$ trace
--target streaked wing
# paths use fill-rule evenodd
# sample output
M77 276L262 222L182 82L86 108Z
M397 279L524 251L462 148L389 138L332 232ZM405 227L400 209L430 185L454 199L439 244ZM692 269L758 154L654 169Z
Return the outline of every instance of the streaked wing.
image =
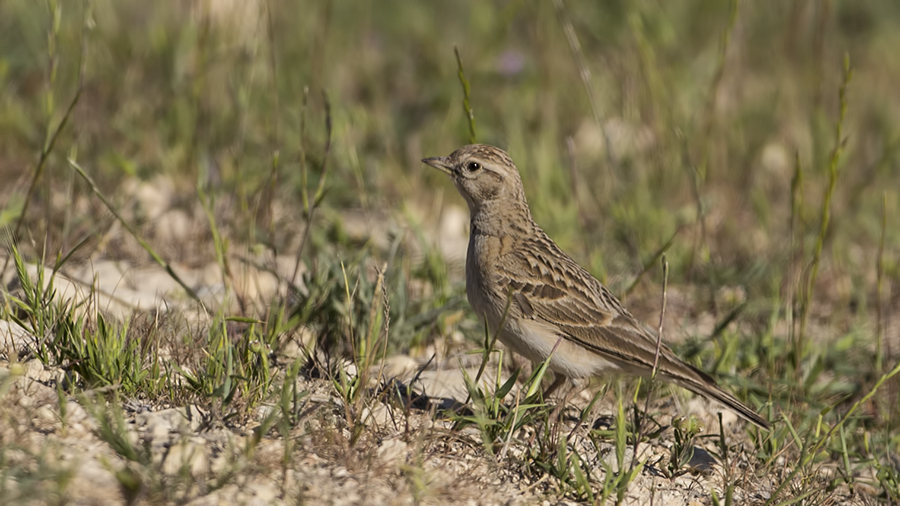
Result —
M563 252L544 235L508 253L497 266L500 284L509 290L514 303L511 308L526 318L541 319L557 327L565 337L636 372L647 372L652 368L656 350L656 337L632 316L604 286ZM686 366L664 345L660 357L661 370Z

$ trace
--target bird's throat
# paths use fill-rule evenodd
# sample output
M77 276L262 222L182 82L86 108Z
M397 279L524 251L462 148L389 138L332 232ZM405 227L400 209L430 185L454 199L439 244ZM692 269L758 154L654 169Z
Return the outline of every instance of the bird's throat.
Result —
M478 234L499 237L515 234L525 237L531 234L535 225L527 206L521 206L514 203L505 203L497 201L483 203L476 208L470 210L471 214L470 223L470 234L474 236Z

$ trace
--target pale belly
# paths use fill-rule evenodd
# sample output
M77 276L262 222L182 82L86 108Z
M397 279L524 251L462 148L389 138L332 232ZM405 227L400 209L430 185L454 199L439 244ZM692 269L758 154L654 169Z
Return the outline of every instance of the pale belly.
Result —
M571 378L580 378L594 376L609 372L621 372L621 368L615 363L564 338L558 337L553 326L533 320L522 320L507 322L504 330L498 339L513 351L534 362L542 362L552 353L549 369L555 373Z

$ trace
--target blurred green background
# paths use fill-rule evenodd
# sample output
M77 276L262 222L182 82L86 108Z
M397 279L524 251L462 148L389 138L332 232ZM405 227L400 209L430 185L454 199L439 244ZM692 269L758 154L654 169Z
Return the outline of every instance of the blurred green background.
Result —
M299 168L304 160L312 172L306 184L314 190L324 150L325 94L331 106L333 141L325 206L331 209L383 210L413 221L434 219L423 212L439 195L445 203L463 206L448 180L418 162L424 156L445 155L469 139L453 47L458 48L470 86L478 140L506 148L518 164L537 220L573 256L621 293L668 242L673 282L742 286L764 300L783 296L789 279L806 271L817 236L840 108L838 96L846 54L853 69L842 136L844 141L816 296L837 303L826 314L871 307L884 202L887 216L886 253L898 247L896 196L900 185L900 55L900 3L889 1L726 2L722 1L498 2L336 2L211 0L182 2L4 0L0 8L0 226L17 220L40 153L81 83L83 93L50 156L25 219L27 236L52 251L97 228L94 216L45 201L87 194L64 160L74 152L106 192L116 192L126 181L168 175L182 199L194 199L199 180L246 212L240 219L268 220L253 199L278 200L296 207L303 183ZM291 242L278 226L237 225L247 243L264 242L283 248ZM888 279L897 277L893 254L884 257ZM803 179L792 193L798 165ZM289 212L277 219L299 219Z

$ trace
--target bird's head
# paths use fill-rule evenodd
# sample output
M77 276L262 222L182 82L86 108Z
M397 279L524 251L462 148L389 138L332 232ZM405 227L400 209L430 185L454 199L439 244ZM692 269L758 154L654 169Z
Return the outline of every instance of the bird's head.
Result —
M503 150L489 145L475 144L461 147L446 157L424 158L423 162L448 174L461 194L467 202L471 213L475 214L487 204L496 205L503 207L527 207L524 192L518 170L509 156Z

